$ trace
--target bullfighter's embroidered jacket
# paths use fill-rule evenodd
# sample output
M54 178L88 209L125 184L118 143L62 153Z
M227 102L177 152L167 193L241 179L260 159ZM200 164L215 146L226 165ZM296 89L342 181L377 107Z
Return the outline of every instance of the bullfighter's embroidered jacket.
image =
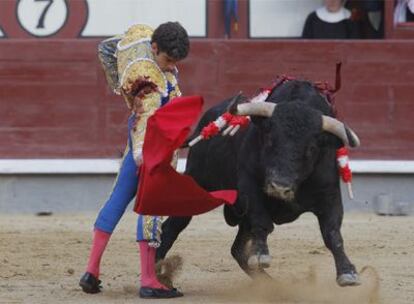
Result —
M99 45L98 50L99 58L103 66L108 83L112 90L120 95L121 89L127 92L130 87L137 79L142 79L151 82L157 86L157 91L146 94L142 101L143 111L140 115L135 129L132 135L134 160L141 156L147 120L158 108L173 98L181 95L177 80L178 70L174 73L161 71L154 59L151 49L151 37L153 32L152 28L146 25L139 24L130 27L124 35L113 37L105 40ZM130 110L132 106L132 102L128 96L124 95L125 101Z
M151 48L151 37L153 32L152 28L146 25L134 25L128 29L125 34L113 37L105 40L100 43L98 47L98 55L103 67L107 81L111 89L117 94L122 94L129 109L132 110L132 98L124 92L130 92L132 85L141 79L146 83L150 82L156 86L156 90L146 94L141 98L143 110L143 113L135 113L137 119L135 127L131 129L130 133L132 154L135 161L142 157L142 149L146 130L147 120L158 108L166 103L173 98L181 95L177 82L177 69L174 73L168 72L163 72L156 63ZM151 246L158 246L160 243L160 232L162 217L158 216L144 216L140 215L138 218L137 233L137 241L147 240ZM174 160L176 163L178 153Z

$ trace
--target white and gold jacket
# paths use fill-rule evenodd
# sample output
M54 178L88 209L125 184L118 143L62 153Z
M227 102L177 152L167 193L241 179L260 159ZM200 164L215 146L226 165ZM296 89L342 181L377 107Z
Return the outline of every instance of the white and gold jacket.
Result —
M146 25L137 24L129 28L125 34L107 39L101 42L98 47L98 55L101 62L109 85L115 93L120 94L121 88L127 91L130 84L141 78L154 83L157 87L157 91L146 94L142 99L143 113L140 114L136 127L131 134L133 145L132 149L135 161L142 157L142 150L146 127L148 118L160 107L173 98L181 95L177 81L177 71L174 73L161 71L154 59L151 49L151 37L153 32L152 28ZM129 109L132 107L131 102L127 96L124 96L126 102Z

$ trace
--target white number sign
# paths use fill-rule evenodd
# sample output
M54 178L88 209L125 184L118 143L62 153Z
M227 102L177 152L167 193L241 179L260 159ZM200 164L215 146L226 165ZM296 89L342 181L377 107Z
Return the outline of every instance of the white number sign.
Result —
M59 31L64 25L68 16L68 7L65 0L19 0L17 8L17 16L21 25L26 31L35 36L44 37L52 35Z

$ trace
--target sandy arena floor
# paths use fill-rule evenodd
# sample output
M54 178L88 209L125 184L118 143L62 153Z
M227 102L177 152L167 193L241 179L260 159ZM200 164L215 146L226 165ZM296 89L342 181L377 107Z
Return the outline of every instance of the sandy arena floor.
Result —
M169 300L143 300L138 298L139 274L138 256L134 240L135 228L135 215L131 212L127 213L110 242L101 267L104 291L97 295L85 295L78 286L78 281L85 268L91 241L91 228L96 214L55 215L42 217L29 215L0 215L0 303L100 303L252 303L378 303L391 304L414 303L414 217L381 217L374 215L347 213L342 230L348 255L360 271L365 266L369 266L361 275L363 284L359 287L340 288L336 286L333 259L323 245L316 220L312 215L304 215L295 223L277 227L269 239L269 244L273 260L269 273L275 278L274 282L264 283L254 283L244 274L230 255L230 246L237 230L225 225L220 209L208 214L195 218L173 249L172 253L181 255L184 261L183 270L174 282L186 293L184 298Z

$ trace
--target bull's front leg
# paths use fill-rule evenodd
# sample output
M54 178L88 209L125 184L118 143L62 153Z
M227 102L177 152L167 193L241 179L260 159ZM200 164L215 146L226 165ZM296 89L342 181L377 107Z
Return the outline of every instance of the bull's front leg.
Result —
M265 272L263 268L253 268L249 266L249 261L251 257L249 250L245 250L250 246L252 240L252 236L250 227L247 221L242 221L239 225L238 232L235 240L233 244L231 249L231 253L242 269L244 271L252 278L261 277L266 277L270 278L270 276Z
M166 255L173 245L177 238L180 233L187 227L190 222L192 218L191 216L185 217L175 217L171 216L162 224L161 243L160 247L157 248L156 255L156 260L158 261L164 259Z
M329 201L325 200L322 204L321 210L317 215L323 239L326 246L332 253L335 261L337 276L337 283L341 286L347 286L360 285L360 281L354 265L350 261L345 252L343 240L340 230L341 228L343 216L343 208L339 190L332 199L332 196Z
M243 219L246 226L249 230L249 239L246 243L245 247L243 248L247 257L247 264L250 269L261 269L269 267L271 262L271 255L270 257L267 241L268 235L274 230L273 222L263 203L263 192L253 187L254 183L249 183L249 191L240 193L240 199L248 201L244 204L248 206L247 213Z

